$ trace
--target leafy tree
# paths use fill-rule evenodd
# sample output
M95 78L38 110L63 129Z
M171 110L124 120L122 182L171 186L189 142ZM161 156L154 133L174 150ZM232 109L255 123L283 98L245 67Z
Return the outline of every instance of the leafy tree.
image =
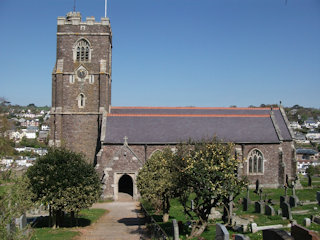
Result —
M72 219L74 219L74 214L79 212L81 209L90 207L98 199L101 194L101 187L99 179L93 166L86 162L83 155L75 153L66 149L56 149L50 149L47 155L40 157L33 166L28 169L27 174L30 181L30 187L35 196L32 200L51 205L50 206L50 214L53 218L54 223L53 227L59 227L63 222L63 211L71 214Z
M307 169L306 168L306 172L308 177L308 186L312 186L312 176L314 175L315 171L315 167L313 165L309 165Z
M20 142L19 145L22 146L37 148L45 148L47 144L39 142L37 139L28 139L25 137L23 137Z
M18 230L10 234L7 232L6 225L12 222L12 219L16 218L27 211L33 205L31 200L32 194L28 187L28 179L24 175L18 178L11 175L9 181L5 187L6 187L4 194L0 195L0 239L27 239L28 236L24 235Z
M237 177L237 170L239 162L234 156L233 151L234 145L230 143L222 143L215 139L208 142L198 142L186 144L181 144L178 148L176 161L177 172L179 172L178 188L177 190L181 204L183 205L185 212L192 220L196 214L196 222L193 226L190 238L200 236L208 224L208 219L211 209L221 204L229 204L230 196L236 197L247 185L247 181L243 178ZM192 193L195 208L190 208L189 198Z
M14 153L14 149L12 145L12 143L9 138L5 133L8 129L9 131L10 126L9 122L5 114L0 114L0 157L11 155Z
M308 186L312 186L312 176L318 174L320 174L320 166L317 166L309 165L307 169L306 170L307 175L308 179Z
M156 151L139 172L137 179L137 185L141 195L146 200L152 203L155 208L159 210L162 209L163 215L163 221L166 222L168 221L170 205L170 200L174 195L175 191L175 173L173 170L173 165L174 153L168 148L166 148L162 151Z

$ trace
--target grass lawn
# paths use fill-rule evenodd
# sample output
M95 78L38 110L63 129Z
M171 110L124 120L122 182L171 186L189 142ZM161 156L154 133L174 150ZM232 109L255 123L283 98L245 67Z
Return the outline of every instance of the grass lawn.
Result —
M170 213L170 218L168 223L163 223L161 213L155 212L149 204L145 202L142 202L148 212L157 222L160 226L167 234L171 238L173 237L172 228L172 220L175 219L182 222L183 228L180 234L180 239L186 239L186 235L189 234L191 229L186 224L190 219L184 215L183 207L182 207L177 199L173 199L170 203L171 204ZM235 205L234 212L239 216L247 219L250 218L259 226L281 224L286 225L290 223L290 221L282 218L281 216L270 216L254 213L254 206L252 203L247 212L242 212L242 206L239 199L247 195L245 192L239 196L235 200ZM316 204L309 205L299 206L291 209L292 211L309 210L309 212L305 214L297 214L293 213L293 217L297 222L298 224L303 225L303 221L306 217L310 218L310 215L320 215L320 207ZM316 193L320 188L316 185L310 188L308 187L296 190L297 195L301 201L316 201ZM263 200L266 193L266 199L271 199L275 203L274 208L276 212L279 208L280 195L284 195L284 189L263 189ZM214 239L215 233L215 221L209 223L208 229L200 236L205 239ZM246 233L245 235L249 236L251 240L258 240L262 239L262 231L255 233ZM259 200L259 196L250 189L250 198L253 202ZM320 232L320 225L312 223L308 229ZM229 230L230 236L238 233ZM291 189L288 189L287 193L291 196L292 192ZM318 176L314 181L320 181ZM216 209L218 210L222 213L222 209ZM221 222L219 219L217 222Z
M320 189L320 177L318 176L313 176L312 179L312 186L315 187L319 187ZM299 179L301 179L300 181L303 187L308 187L308 178L307 176L303 176Z
M45 226L48 226L48 217L42 219L33 229L33 235L31 239L32 240L66 240L71 239L76 236L80 234L77 232L75 227L70 227L70 217L66 216L65 219L65 226L67 227L63 227L58 229L53 229ZM107 210L103 209L85 209L81 211L80 212L78 218L79 227L84 227L89 225L93 223L99 219Z

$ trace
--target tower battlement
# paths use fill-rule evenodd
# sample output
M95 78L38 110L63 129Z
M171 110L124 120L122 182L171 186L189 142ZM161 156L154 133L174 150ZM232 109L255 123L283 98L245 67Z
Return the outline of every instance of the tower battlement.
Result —
M86 21L82 22L82 17L80 12L71 12L67 13L66 17L58 17L57 20L57 25L103 25L110 26L110 21L108 17L102 17L100 22L96 22L95 17L88 17L87 16Z

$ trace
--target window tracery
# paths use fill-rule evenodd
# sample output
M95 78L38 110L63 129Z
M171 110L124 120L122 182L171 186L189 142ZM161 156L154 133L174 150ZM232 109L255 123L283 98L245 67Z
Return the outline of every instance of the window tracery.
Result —
M264 159L262 153L258 149L254 149L249 153L248 158L249 167L248 170L249 174L254 174L263 173L264 169L263 163L264 165Z

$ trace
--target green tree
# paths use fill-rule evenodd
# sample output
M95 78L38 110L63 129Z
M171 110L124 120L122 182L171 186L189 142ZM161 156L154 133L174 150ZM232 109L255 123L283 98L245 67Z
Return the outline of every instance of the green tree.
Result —
M9 182L5 186L5 191L0 197L0 239L27 239L28 236L22 234L22 232L18 230L12 233L8 233L6 227L7 224L11 223L14 218L17 218L24 213L29 209L30 209L33 204L31 200L32 196L33 196L28 187L29 185L27 176L17 177L11 175Z
M9 130L10 126L10 124L5 114L0 114L0 157L6 156L13 155L14 151L13 145L11 140L10 140L8 135L6 135L6 131Z
M33 166L28 169L27 174L30 181L30 187L35 196L33 200L41 203L50 205L50 214L53 218L54 228L60 226L63 222L63 212L70 213L72 218L82 209L90 207L95 202L96 202L101 194L101 184L94 167L86 162L83 155L75 153L66 149L56 149L50 149L47 155L40 157Z
M177 192L178 192L180 201L184 208L186 214L193 220L196 215L190 238L200 236L208 224L208 219L211 209L219 204L229 204L230 196L234 198L246 187L247 183L246 179L237 176L237 170L239 162L234 156L233 151L234 145L230 143L222 143L213 138L209 143L204 141L186 144L181 144L178 148L176 162L177 172L179 172L179 176ZM190 196L194 196L194 206L191 210L190 203Z
M315 173L316 175L316 169L313 165L309 165L307 169L306 170L307 175L308 179L308 186L312 186L312 177Z
M137 185L141 195L143 199L147 200L152 203L155 208L159 210L161 209L163 213L163 221L167 223L169 216L170 200L174 195L176 186L175 185L175 173L173 170L173 163L174 155L170 148L166 148L162 151L155 152L139 172L137 179Z

